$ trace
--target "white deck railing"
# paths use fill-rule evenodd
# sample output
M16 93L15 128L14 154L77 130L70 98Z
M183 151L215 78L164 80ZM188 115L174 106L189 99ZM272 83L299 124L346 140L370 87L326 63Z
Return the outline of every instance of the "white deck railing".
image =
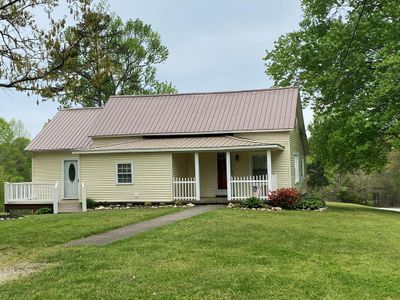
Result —
M263 200L267 200L269 192L276 189L277 185L277 179L276 175L272 175L271 180L271 184L269 184L267 175L261 175L259 176L235 177L231 177L230 184L231 182L231 195L230 199L234 201L239 201L244 200L250 197L255 197L259 198Z
M197 199L196 194L196 178L194 177L173 177L173 194L174 200L187 201L194 201Z
M7 181L4 185L4 194L5 204L26 202L29 203L53 203L54 197L53 198L55 184L48 184L26 183L7 183Z

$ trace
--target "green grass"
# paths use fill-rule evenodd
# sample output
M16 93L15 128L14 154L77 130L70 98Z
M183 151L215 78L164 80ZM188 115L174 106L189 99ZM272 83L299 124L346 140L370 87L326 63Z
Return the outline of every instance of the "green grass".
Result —
M110 230L125 225L149 219L169 213L177 210L173 208L161 208L159 209L141 209L119 210L95 211L90 211L84 214L80 213L52 215L31 215L21 219L6 221L0 221L0 265L9 265L19 261L35 259L36 256L41 255L48 250L53 251L53 246L62 244L71 240Z
M299 211L270 212L221 209L150 231L104 247L90 247L62 248L42 254L37 260L52 263L53 267L36 274L2 285L0 289L0 299L34 298L41 299L130 299L134 298L149 299L367 299L400 299L400 214L345 204L330 204L327 212ZM0 224L1 233L5 224Z

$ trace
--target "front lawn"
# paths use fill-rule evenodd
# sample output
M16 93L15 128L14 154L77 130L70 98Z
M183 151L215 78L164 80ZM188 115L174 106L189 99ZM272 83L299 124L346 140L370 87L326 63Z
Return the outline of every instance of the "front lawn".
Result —
M138 222L157 217L175 211L179 210L175 208L168 208L146 209L140 209L118 210L96 211L90 211L86 213L79 213L52 215L29 215L23 219L19 219L7 221L0 221L0 266L5 265L9 265L19 261L32 260L36 255L41 255L55 245L59 245L74 239L85 237L93 234L103 232L129 224Z
M39 260L53 263L53 267L36 274L2 285L0 289L0 298L95 299L262 299L365 299L400 298L400 213L381 211L354 205L330 204L327 212L299 211L269 212L248 210L220 209L144 233L104 247L92 247L61 248L43 255ZM0 224L1 233L4 225Z

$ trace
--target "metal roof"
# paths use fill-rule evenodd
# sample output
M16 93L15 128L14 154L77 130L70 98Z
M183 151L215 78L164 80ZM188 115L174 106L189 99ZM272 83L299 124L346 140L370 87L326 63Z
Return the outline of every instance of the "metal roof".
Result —
M31 142L26 148L25 150L32 151L60 151L86 147L91 144L91 139L89 136L89 132L95 118L102 109L100 108L83 108L81 109L70 109L60 110L54 117Z
M240 150L261 149L282 150L285 148L278 144L271 144L259 142L250 139L230 136L210 136L206 137L190 137L168 138L148 138L103 146L86 148L74 151L79 154L92 153L141 152L182 152L191 150L202 151L227 150Z
M299 91L297 87L229 92L178 94L134 96L114 96L109 99L104 108L94 122L90 135L95 136L134 135L192 134L241 132L246 131L281 130L294 128L296 115L296 108Z
M273 130L291 130L295 127L296 111L299 92L297 87L256 90L225 92L178 94L133 96L112 96L103 108L61 109L55 116L33 140L25 150L32 151L58 151L78 149L90 146L92 136L141 136L164 135L229 134L235 132L264 131Z

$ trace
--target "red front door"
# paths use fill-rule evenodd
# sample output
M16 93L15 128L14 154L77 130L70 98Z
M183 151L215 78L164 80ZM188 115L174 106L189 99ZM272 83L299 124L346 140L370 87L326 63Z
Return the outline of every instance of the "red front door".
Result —
M225 153L218 153L217 156L217 161L218 181L218 189L221 190L226 190L227 188L227 183L226 164L226 157Z

